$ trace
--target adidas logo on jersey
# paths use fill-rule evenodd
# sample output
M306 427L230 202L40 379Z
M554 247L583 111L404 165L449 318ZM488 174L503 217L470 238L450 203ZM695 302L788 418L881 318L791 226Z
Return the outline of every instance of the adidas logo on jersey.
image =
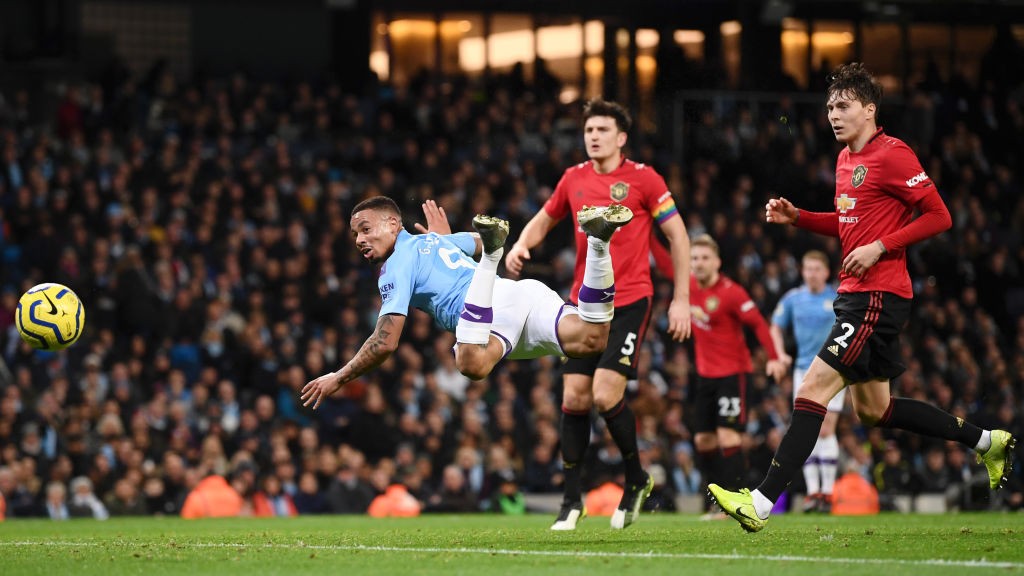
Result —
M619 361L619 363L625 366L631 366L631 362L629 357L627 356L623 356Z
M833 345L828 347L828 349L833 355L838 356L838 353L839 349L838 345Z

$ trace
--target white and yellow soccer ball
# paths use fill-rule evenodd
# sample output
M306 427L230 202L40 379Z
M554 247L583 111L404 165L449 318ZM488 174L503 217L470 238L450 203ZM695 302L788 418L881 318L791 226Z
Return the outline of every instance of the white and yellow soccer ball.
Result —
M83 330L85 322L85 312L83 304L75 293L65 285L54 283L44 283L35 286L24 293L19 300L15 316L16 326L23 340L36 349L54 351L66 348L78 340Z

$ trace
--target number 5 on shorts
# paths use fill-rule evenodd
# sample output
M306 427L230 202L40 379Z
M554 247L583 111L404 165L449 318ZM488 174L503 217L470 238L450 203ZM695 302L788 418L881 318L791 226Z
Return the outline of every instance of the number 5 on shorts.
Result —
M633 332L627 334L624 343L620 351L623 355L627 356L631 356L635 350L635 342L637 334Z

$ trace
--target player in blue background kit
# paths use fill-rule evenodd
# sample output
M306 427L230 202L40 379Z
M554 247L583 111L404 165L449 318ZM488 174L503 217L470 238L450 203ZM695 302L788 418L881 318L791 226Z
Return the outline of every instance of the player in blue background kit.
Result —
M357 249L370 263L382 263L378 283L382 303L375 331L343 368L316 378L302 389L301 400L316 409L324 398L339 390L344 384L381 365L397 347L410 306L425 311L445 329L456 334L455 363L460 372L472 380L484 379L502 358L523 359L551 355L582 357L604 350L614 309L615 284L608 242L615 231L629 222L633 214L626 206L584 207L576 218L588 236L587 265L577 307L564 302L554 290L535 280L514 281L497 277L496 272L508 233L508 222L480 214L472 221L477 233L411 235L402 228L400 209L392 199L380 196L363 201L352 210L351 227Z
M772 316L771 333L777 351L784 357L784 334L791 328L796 346L796 356L793 378L793 398L797 397L798 388L818 351L828 337L835 322L833 303L837 295L836 287L828 283L829 271L828 257L821 251L813 250L803 254L801 272L804 283L788 291L779 302ZM807 490L804 511L830 512L832 492L837 473L839 446L835 432L839 415L843 409L846 391L842 390L830 401L815 447L802 468Z

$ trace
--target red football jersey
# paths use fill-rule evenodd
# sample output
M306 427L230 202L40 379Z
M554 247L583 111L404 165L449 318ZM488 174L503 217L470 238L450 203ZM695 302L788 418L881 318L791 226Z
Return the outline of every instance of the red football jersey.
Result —
M912 219L914 208L924 197L934 191L933 185L913 151L901 140L884 134L881 127L860 152L851 152L848 147L841 151L837 159L835 201L839 233L844 258L855 248L875 242L907 225ZM880 291L890 292L905 298L912 298L913 292L906 264L906 250L893 250L883 255L862 279L840 272L838 293Z
M673 197L662 177L651 167L623 158L619 167L608 174L600 174L595 171L591 161L583 162L566 170L544 208L550 217L558 221L571 213L575 226L577 252L573 285L570 295L571 302L576 303L583 276L587 251L586 236L576 221L576 213L584 206L605 206L613 204L623 204L633 211L633 221L615 231L610 244L616 286L615 307L621 307L653 295L649 258L652 224L656 221L660 223L679 216Z
M727 277L720 275L716 283L703 289L693 276L690 280L690 302L697 372L700 377L717 378L752 372L753 367L743 329L744 324L754 330L758 340L765 349L771 359L777 359L768 324L744 288Z

